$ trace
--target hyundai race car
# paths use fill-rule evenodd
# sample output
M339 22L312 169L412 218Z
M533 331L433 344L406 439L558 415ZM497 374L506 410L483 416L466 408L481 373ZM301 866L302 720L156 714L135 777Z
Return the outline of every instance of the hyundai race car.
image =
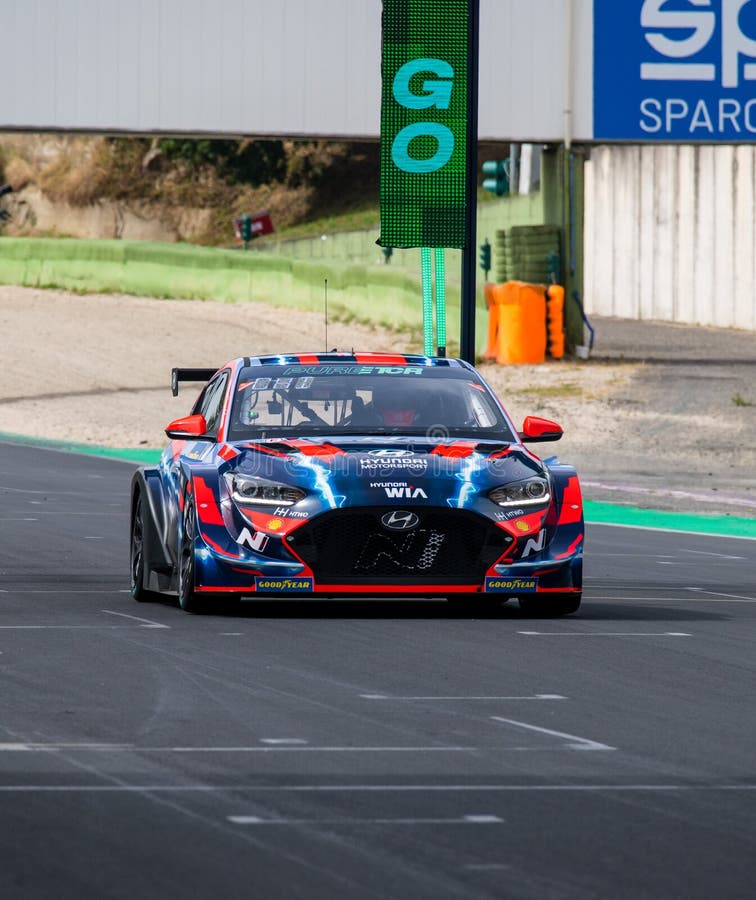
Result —
M472 366L460 360L405 355L333 352L234 359L217 370L173 369L174 395L181 381L206 381L190 415L168 424L169 443L157 466L140 468L133 478L131 496L131 593L138 602L173 593L186 611L210 610L220 597L418 596L480 601L516 598L525 612L558 616L577 611L581 600L584 527L580 486L575 470L552 458L542 461L523 445L532 442L557 440L563 433L556 423L530 415L519 433L489 387Z

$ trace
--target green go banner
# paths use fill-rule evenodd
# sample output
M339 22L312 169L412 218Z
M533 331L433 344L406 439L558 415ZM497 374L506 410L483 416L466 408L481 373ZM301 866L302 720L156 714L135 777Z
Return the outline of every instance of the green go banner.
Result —
M381 137L381 224L380 245L397 248L419 247L464 248L465 240L468 20L468 0L383 0L383 15Z

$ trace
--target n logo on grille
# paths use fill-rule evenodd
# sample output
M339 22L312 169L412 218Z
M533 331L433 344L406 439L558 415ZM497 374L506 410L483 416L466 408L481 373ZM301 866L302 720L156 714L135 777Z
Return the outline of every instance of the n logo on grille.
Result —
M387 529L394 531L408 531L418 527L420 520L416 514L409 511L400 510L396 510L382 516L381 521L382 525Z
M540 551L544 548L546 533L545 529L542 529L537 538L530 538L527 543L526 543L522 553L522 558L528 557L531 553Z

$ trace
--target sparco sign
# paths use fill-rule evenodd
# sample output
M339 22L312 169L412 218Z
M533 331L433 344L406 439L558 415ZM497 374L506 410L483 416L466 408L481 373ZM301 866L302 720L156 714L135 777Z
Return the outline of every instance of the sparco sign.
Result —
M752 0L645 0L641 2L618 2L614 0L594 0L594 135L596 139L722 142L756 141L756 2Z

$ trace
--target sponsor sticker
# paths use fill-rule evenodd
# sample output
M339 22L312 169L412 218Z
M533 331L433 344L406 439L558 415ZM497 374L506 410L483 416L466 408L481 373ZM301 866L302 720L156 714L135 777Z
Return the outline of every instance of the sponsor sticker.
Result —
M535 592L537 589L538 581L538 577L516 577L486 576L484 590L488 592L513 593L522 593Z
M542 529L539 533L537 537L533 538L534 537L529 538L522 552L522 558L526 558L534 552L539 552L544 549L546 534L545 529Z
M312 577L283 577L255 576L255 586L257 591L273 591L281 593L303 593L312 592L314 585L314 581Z
M237 543L246 546L255 551L259 552L263 551L268 542L268 536L258 531L251 532L249 528L244 527L237 538Z
M427 493L421 488L402 482L371 482L369 487L383 490L388 498L393 499L428 499Z
M381 475L403 470L410 474L420 474L426 471L428 467L427 458L411 456L407 457L401 456L374 456L370 458L360 458L359 463L361 472L368 476Z
M332 365L292 366L285 369L284 375L330 376L351 375L362 375L421 376L425 373L423 367L403 366L390 366L347 364L336 364Z
M513 510L496 512L494 515L494 519L498 521L509 521L526 515L526 510L521 508Z
M283 521L279 518L274 518L269 520L266 524L267 528L273 531L279 530L283 525Z

